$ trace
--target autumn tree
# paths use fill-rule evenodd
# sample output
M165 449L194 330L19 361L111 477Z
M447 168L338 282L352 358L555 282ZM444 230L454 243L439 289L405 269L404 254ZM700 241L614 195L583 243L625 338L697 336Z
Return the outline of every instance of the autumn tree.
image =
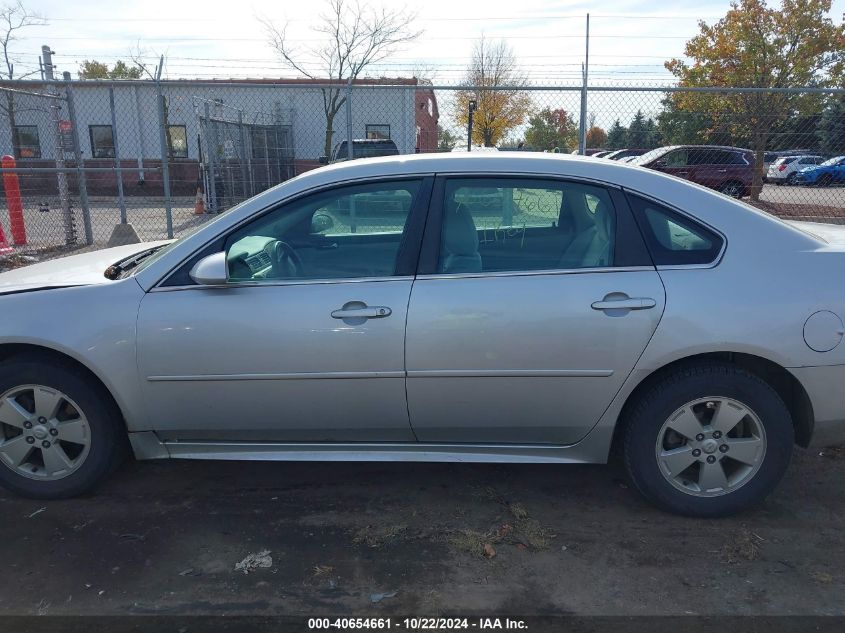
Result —
M552 150L556 148L561 151L568 151L577 145L578 133L578 128L571 115L562 109L556 109L544 108L530 117L528 127L525 131L525 141L527 145L536 150Z
M4 67L0 72L3 79L8 80L24 79L38 72L37 70L21 73L16 72L15 65L16 60L10 48L13 43L18 40L20 31L31 27L47 25L47 21L42 14L31 11L23 5L22 0L16 1L18 2L0 7L0 43L2 47ZM0 108L9 120L9 128L12 132L13 137L16 135L16 118L15 93L11 91L5 91L5 97L4 102L0 103ZM13 139L13 145L17 142Z
M602 128L593 124L586 132L586 148L600 148L605 147L608 139L608 133Z
M78 75L81 80L102 79L139 79L143 70L137 66L130 66L121 60L117 61L111 69L107 64L94 60L84 60L80 65Z
M470 101L476 101L472 139L473 144L492 147L502 140L509 131L524 123L531 106L530 97L524 89L525 83L524 77L520 72L512 49L505 41L491 42L483 38L474 43L470 65L463 83L474 88L457 92L455 102L455 121L460 127L467 128ZM507 86L502 90L490 90L495 86Z
M684 51L691 63L674 58L666 62L666 68L678 78L680 86L778 89L807 86L825 87L841 83L845 62L845 23L836 24L829 16L832 0L782 0L779 9L769 7L765 0L734 0L726 16L711 26L700 20L698 34L687 42ZM761 91L742 94L677 92L671 97L679 110L710 113L715 127L724 126L733 136L749 138L755 154L755 165L751 193L752 199L758 200L763 181L764 153L774 131L791 115L819 107L817 94Z
M392 54L402 45L415 39L422 33L411 28L415 15L402 9L376 8L347 0L326 0L328 12L320 16L319 24L314 27L318 43L300 50L287 35L287 26L278 27L270 20L262 18L271 45L278 54L283 65L310 79L337 85L321 89L326 125L324 151L326 156L331 155L335 117L346 102L347 84L356 80L363 72Z

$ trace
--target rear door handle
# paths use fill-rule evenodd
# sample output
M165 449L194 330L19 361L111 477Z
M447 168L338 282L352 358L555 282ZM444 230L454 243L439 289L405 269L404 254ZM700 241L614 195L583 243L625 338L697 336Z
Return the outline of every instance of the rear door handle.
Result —
M390 316L392 312L391 308L384 306L372 306L352 307L347 304L342 308L331 312L331 316L336 319L367 319L384 318Z
M638 310L654 308L656 305L656 300L649 298L627 298L625 299L596 301L590 305L595 310Z

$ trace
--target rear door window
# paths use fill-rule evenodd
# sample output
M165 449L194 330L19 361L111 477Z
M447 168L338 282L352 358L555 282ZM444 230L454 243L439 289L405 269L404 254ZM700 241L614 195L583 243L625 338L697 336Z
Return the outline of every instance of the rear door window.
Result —
M718 234L685 216L647 199L631 194L627 195L655 265L661 266L682 265L704 265L712 263L718 258L723 246L723 239Z

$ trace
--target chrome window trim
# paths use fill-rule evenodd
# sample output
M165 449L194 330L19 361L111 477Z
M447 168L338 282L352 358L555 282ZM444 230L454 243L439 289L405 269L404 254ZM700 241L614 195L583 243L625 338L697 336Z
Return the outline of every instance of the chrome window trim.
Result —
M165 292L195 290L226 290L240 288L257 288L283 286L324 285L359 283L381 283L395 281L414 281L414 276L384 276L378 277L332 278L255 281L245 281L214 285L202 285L196 284L176 286L156 286L148 292Z
M701 264L685 264L655 265L656 271L673 270L702 269L709 269L717 267L721 263L727 248L728 242L728 238L720 229L672 204L661 200L652 195L643 193L639 191L625 187L623 187L623 192L632 194L650 201L667 208L684 217L696 224L700 224L718 235L722 240L722 247L717 255L712 262Z
M579 274L604 273L647 272L655 272L655 266L632 266L628 267L600 267L569 269L550 269L523 271L518 270L512 271L495 271L468 273L440 273L417 275L416 280L449 279L478 278L493 277L491 278L508 277L537 276L553 276Z
M380 182L392 182L406 180L423 180L437 175L432 172L422 172L420 173L383 175L360 178L350 178L333 182L328 184L318 185L283 198L276 200L245 218L221 231L194 249L177 263L160 276L147 291L151 292L159 288L163 284L193 257L208 247L215 241L268 213L273 211L283 204L288 204L303 197L338 187L354 186ZM271 190L272 188L253 196L259 196ZM180 286L173 286L173 288L183 288ZM222 213L228 213L229 209ZM247 200L239 204L250 201Z

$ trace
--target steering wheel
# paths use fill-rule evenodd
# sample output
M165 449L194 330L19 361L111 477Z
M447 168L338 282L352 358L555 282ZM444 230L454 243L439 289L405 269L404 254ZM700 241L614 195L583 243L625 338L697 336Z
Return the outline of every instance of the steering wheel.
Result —
M291 246L284 241L278 240L273 243L272 250L273 262L272 264L274 277L281 278L295 278L304 276L302 259Z

